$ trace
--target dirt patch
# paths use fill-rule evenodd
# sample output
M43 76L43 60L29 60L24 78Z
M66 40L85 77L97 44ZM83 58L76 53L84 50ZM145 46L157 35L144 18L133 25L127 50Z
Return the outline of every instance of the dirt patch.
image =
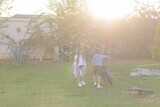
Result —
M136 68L132 70L135 72L132 72L128 75L131 76L160 76L160 70L154 69L148 69L140 68Z
M134 97L139 101L146 104L154 104L152 103L160 104L160 99L156 97L154 93L153 93L148 92L150 93L146 92L148 93L145 92L140 94L139 91L136 91L140 89L135 88L131 89L133 90L128 90L124 92Z
M141 102L149 104L155 103L159 104L160 103L160 99L155 97L155 95L152 95L148 96L144 98L139 98Z

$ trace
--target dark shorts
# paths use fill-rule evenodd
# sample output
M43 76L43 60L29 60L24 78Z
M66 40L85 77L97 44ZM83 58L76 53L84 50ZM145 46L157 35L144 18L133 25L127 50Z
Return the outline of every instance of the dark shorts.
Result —
M85 66L83 65L78 66L79 69L84 69Z
M102 66L96 65L94 65L93 68L93 73L97 74L101 74L100 73L102 70Z

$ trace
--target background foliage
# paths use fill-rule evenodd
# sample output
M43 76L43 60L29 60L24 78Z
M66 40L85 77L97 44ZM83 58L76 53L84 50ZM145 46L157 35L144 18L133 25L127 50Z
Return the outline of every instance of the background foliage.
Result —
M154 59L158 57L154 57L160 52L157 52L157 46L158 46L156 42L158 38L157 36L159 35L156 30L160 17L160 7L157 5L160 4L160 1L155 2L156 6L151 5L147 3L143 3L139 0L135 0L136 3L134 11L126 16L125 18L119 19L113 21L103 20L93 18L91 14L89 13L88 8L86 4L86 0L48 0L48 8L53 12L50 14L43 14L43 13L38 16L33 18L28 25L28 29L26 33L31 33L31 38L23 40L23 46L22 46L24 50L32 48L37 49L35 48L40 48L46 53L52 53L53 47L57 45L60 46L61 53L66 54L62 51L67 51L68 55L73 54L75 49L82 47L88 51L85 52L91 56L92 49L96 48L100 48L109 54L118 57L137 58L141 57L146 58L153 56ZM44 32L41 26L47 23L48 25L48 33ZM34 23L39 20L44 20L40 23ZM30 30L34 30L34 32L30 32ZM155 47L156 44L156 49Z

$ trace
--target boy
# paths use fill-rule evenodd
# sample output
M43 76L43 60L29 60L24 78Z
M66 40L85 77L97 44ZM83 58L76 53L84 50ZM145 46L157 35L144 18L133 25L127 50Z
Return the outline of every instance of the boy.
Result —
M102 71L103 59L106 58L110 59L110 57L109 56L100 54L100 52L97 48L96 53L93 57L92 61L93 65L93 72L94 86L96 86L98 88L103 88L100 83L100 72Z

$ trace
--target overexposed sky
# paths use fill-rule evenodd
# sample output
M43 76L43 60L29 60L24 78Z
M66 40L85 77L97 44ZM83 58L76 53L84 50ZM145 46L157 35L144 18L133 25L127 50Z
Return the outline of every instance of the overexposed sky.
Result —
M104 19L108 19L110 20L123 17L129 13L133 11L134 5L132 4L134 4L133 0L88 0L88 5L91 12L95 17Z
M16 14L36 14L44 12L48 12L49 10L47 7L47 0L14 0L13 4L13 8L11 9L10 14L12 16Z
M103 18L114 19L116 18L125 16L128 13L132 11L134 2L133 1L135 0L88 0L88 4L90 9L90 12L96 17ZM39 14L44 12L46 13L50 12L48 8L47 7L47 0L14 0L13 5L13 7L10 12L10 16L12 16L18 14ZM147 2L151 4L158 0L141 0L139 1L146 2Z

